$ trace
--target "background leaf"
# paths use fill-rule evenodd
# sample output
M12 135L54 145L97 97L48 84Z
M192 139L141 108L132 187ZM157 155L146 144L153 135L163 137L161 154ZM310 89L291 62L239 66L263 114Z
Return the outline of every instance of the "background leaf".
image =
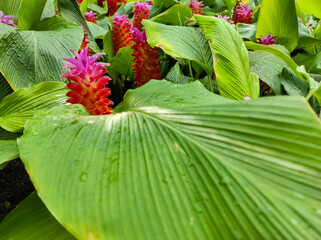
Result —
M64 71L60 68L66 63L62 58L74 57L70 50L71 49L77 52L82 41L83 35L82 28L60 17L55 16L41 21L38 26L37 31L21 31L6 25L0 24L1 33L0 34L0 70L12 87L15 90L42 82L55 81L65 81L60 76Z
M180 26L190 18L192 17L191 9L186 5L182 4L175 4L175 5L169 8L169 9L151 19L153 20L153 21L165 24L176 25Z
M248 53L245 47L241 37L237 32L234 27L225 20L214 17L195 15L195 17L206 38L210 43L212 51L215 56L215 62L214 67L219 91L221 95L227 98L238 100L244 100L244 95L246 95L253 99L259 97L259 80L256 78L251 76Z
M54 106L59 105L65 103L66 99L67 99L66 94L68 90L65 87L65 83L53 82L49 82L36 85L29 88L21 89L2 99L0 103L0 126L6 130L14 132L18 132L22 130L27 119L32 118L35 113L43 113Z
M13 160L19 157L19 150L17 144L15 140L0 140L0 165L8 161Z
M0 0L0 7L1 11L3 11L5 15L13 15L15 16L14 20L16 24L17 22L18 16L18 12L21 5L22 0L9 0L11 1L5 0Z
M0 74L0 90L1 88L0 95L0 102L2 98L8 95L14 91L12 89L6 80L3 76L4 75Z
M36 30L38 24L42 15L44 8L46 4L47 0L22 0L21 6L19 10L19 21L18 25L19 29L28 30Z
M151 81L145 85L126 94L122 112L106 116L84 116L71 114L40 116L27 122L23 137L18 140L21 157L42 200L57 219L80 239L236 239L274 239L278 238L305 239L316 239L320 236L321 170L320 143L321 129L320 122L302 97L274 97L257 99L249 101L231 101L210 93L198 82L182 85L172 84L165 81Z
M20 239L29 240L41 239L52 240L75 240L75 238L62 227L55 219L50 213L45 206L38 197L34 191L31 195L18 205L19 206L5 218L0 224L1 240L22 240Z
M318 0L297 0L300 7L307 13L311 15L315 15L316 17L321 18L321 2Z
M133 55L132 57L133 50L130 45L129 47L121 48L120 48L116 55L116 56L111 59L110 65L108 68L122 75L127 76L133 76L133 67L132 69L133 61Z
M143 20L148 42L151 47L159 47L167 54L175 58L182 58L195 61L210 75L213 71L213 63L212 54L209 45L207 41L200 30L201 29L195 28L176 26L169 26L162 24L156 23L149 20Z
M272 36L277 36L276 43L283 45L290 51L294 50L298 43L299 38L298 29L298 21L296 13L295 4L295 0L281 0L283 1L275 0L263 0L262 3L259 15L256 35L258 39L260 36L267 37L271 32Z

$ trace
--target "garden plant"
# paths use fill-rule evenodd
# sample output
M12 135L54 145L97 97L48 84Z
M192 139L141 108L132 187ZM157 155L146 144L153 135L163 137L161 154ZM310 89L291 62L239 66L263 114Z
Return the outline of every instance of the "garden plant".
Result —
M321 2L316 0L251 0L247 1L225 0L156 0L150 1L110 0L0 0L0 177L12 161L20 158L35 190L27 197L0 222L0 240L76 239L91 240L127 240L298 239L316 240L321 238L321 124L320 117L321 93Z

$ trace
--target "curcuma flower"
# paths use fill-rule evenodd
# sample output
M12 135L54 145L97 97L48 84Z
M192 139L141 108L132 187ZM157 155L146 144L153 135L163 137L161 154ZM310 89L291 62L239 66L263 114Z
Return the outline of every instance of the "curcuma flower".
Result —
M269 45L276 44L275 41L277 37L275 35L273 38L271 33L266 37L260 36L260 38L257 38L258 42L258 44L265 45Z
M89 35L85 32L88 32L88 30L83 29L84 36L82 42L78 51L79 54L80 52L80 51L87 47L88 47L88 45L89 41L87 39ZM88 52L88 56L89 54L90 56L91 50L86 51Z
M232 19L233 20L235 24L240 23L252 24L252 19L253 15L252 12L254 10L250 9L249 8L249 4L245 2L237 2L236 7L235 5Z
M1 10L0 13L0 22L4 24L9 25L13 27L17 27L11 19L10 21L10 18L14 18L16 16L10 15L4 16L4 14Z
M117 13L113 18L114 20L112 29L113 37L114 54L116 54L120 48L130 46L132 42L132 37L130 21L127 17L127 15L123 15L121 16Z
M204 6L202 2L198 2L197 0L191 0L190 4L189 6L191 10L193 15L195 14L199 14L201 15L203 14L202 7Z
M112 16L116 13L117 9L117 0L107 0L108 10L108 16Z
M96 13L95 13L92 11L88 12L86 12L85 15L85 20L89 22L91 22L95 24L97 24L97 20Z
M133 39L136 43L131 48L135 50L132 55L134 57L133 61L135 62L133 66L134 70L134 79L135 83L138 87L146 83L152 79L159 79L163 76L159 73L161 69L159 66L160 62L158 61L159 55L157 52L157 48L152 48L148 45L145 31L142 32L135 28L132 28L133 34Z
M95 61L104 53L99 53L92 56L88 56L88 47L86 47L78 54L72 51L76 58L77 59L71 58L63 59L68 62L70 62L61 68L69 68L71 71L63 74L60 76L68 79L72 81L65 86L71 90L65 95L69 97L66 102L73 104L81 104L88 110L91 115L103 115L112 113L113 109L108 106L113 105L113 102L106 97L111 96L111 90L105 87L111 78L107 76L102 76L108 72L104 67L109 64Z
M136 2L134 6L133 27L137 28L138 30L142 30L142 23L141 23L143 19L149 19L149 14L151 7L147 2Z

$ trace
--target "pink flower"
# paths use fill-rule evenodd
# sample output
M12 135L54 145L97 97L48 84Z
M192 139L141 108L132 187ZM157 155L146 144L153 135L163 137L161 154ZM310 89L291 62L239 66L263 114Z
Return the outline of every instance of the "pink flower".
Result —
M146 34L144 30L141 32L136 28L132 28L133 33L132 36L135 43L132 47L134 50L132 56L134 56L134 60L135 64L133 65L134 69L134 79L135 83L138 87L146 83L152 79L159 79L163 76L159 73L161 69L160 67L160 62L158 61L159 55L157 52L157 48L152 48L148 45L147 40Z
M149 19L149 13L151 8L149 4L145 2L135 2L134 9L133 27L138 28L136 29L141 30L143 25L141 23L143 19Z
M248 8L249 4L245 2L237 2L236 6L234 7L233 18L232 18L235 24L240 23L252 24L252 18L253 16L252 11L254 11Z
M87 39L89 35L85 32L88 32L88 30L83 29L84 36L82 42L78 51L79 54L80 52L80 51L87 47L88 47L88 45L89 41ZM91 50L86 51L88 52L88 56L89 54L90 56Z
M95 24L97 24L97 20L96 13L95 13L92 11L88 12L86 12L85 15L85 20L89 22L91 22Z
M105 87L111 78L107 76L102 76L108 72L104 67L109 64L95 61L104 53L99 53L92 56L88 56L88 47L86 47L78 54L72 51L76 58L77 59L71 58L63 59L69 63L61 67L64 68L69 68L70 72L65 73L60 76L68 79L72 81L65 86L71 90L65 95L69 97L66 102L73 104L81 104L88 110L91 115L99 115L110 114L113 110L108 106L113 105L113 102L106 97L111 96L111 90Z
M231 18L225 15L226 16L223 16L220 14L219 13L217 17L221 19L223 19L230 23L233 23L233 21L229 20Z
M275 35L273 38L271 33L266 37L260 36L260 38L257 38L258 42L258 44L267 45L277 44L275 42L275 41L277 37Z
M114 20L112 29L113 37L114 54L116 54L120 48L130 46L132 42L132 37L130 21L127 17L127 15L123 15L121 16L117 13L113 18Z
M204 6L202 2L198 2L197 0L191 0L190 4L189 6L191 10L193 15L195 14L199 14L201 15L203 14L202 9L203 5Z
M10 18L14 18L16 16L10 15L4 16L4 14L1 10L0 13L0 22L4 24L9 25L13 27L17 27L11 19L10 21Z

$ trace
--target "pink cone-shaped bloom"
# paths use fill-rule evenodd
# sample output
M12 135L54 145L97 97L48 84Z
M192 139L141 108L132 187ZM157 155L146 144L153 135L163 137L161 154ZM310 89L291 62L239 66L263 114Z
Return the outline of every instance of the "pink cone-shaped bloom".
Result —
M198 2L197 0L191 0L190 4L189 6L191 10L193 15L195 14L199 14L201 15L203 14L202 9L203 5L204 6L202 2Z
M0 13L0 22L4 24L9 25L13 27L17 27L11 19L10 21L10 18L14 18L16 16L10 15L4 16L4 14L1 10Z
M233 20L235 24L240 23L252 24L252 18L253 16L252 11L254 10L250 9L249 8L249 4L245 2L237 2L236 6L234 8L233 16L232 20Z
M88 12L86 12L85 15L85 20L89 22L91 22L95 24L97 24L97 20L96 13L95 13L92 11Z
M277 44L275 42L275 41L277 37L275 35L273 38L271 33L266 37L260 36L260 38L257 38L258 42L258 44L267 45Z
M142 20L145 19L149 19L149 13L151 8L149 4L145 2L135 2L134 9L133 27L137 28L138 30L142 30L143 25L142 24Z
M229 20L231 18L225 15L226 16L223 16L220 14L219 13L217 17L221 19L223 19L230 23L233 23L233 21Z
M122 3L126 4L128 2L125 0L117 0L118 3Z
M134 79L135 83L138 87L146 83L152 79L159 79L163 76L159 73L161 69L159 59L158 61L159 55L157 52L157 48L152 48L148 45L145 31L142 32L135 28L132 28L133 34L133 39L135 43L132 47L134 50L132 56L134 56L134 62L135 62L133 66L134 70Z
M71 58L63 59L69 63L64 65L62 68L69 68L70 72L65 73L60 76L68 79L72 81L65 86L71 90L65 95L69 97L66 102L73 104L81 104L88 110L91 115L99 115L110 114L113 110L108 106L113 105L113 102L106 97L111 96L111 90L105 87L111 78L103 75L107 73L107 70L104 68L109 64L95 61L104 53L99 53L92 56L88 56L88 47L86 47L78 54L72 51L76 58L77 59Z
M108 10L108 16L112 16L116 13L117 9L117 0L107 0Z
M127 17L127 15L123 15L121 16L117 13L113 18L114 20L112 29L113 37L114 54L116 54L120 48L130 46L132 42L132 37L130 21Z

